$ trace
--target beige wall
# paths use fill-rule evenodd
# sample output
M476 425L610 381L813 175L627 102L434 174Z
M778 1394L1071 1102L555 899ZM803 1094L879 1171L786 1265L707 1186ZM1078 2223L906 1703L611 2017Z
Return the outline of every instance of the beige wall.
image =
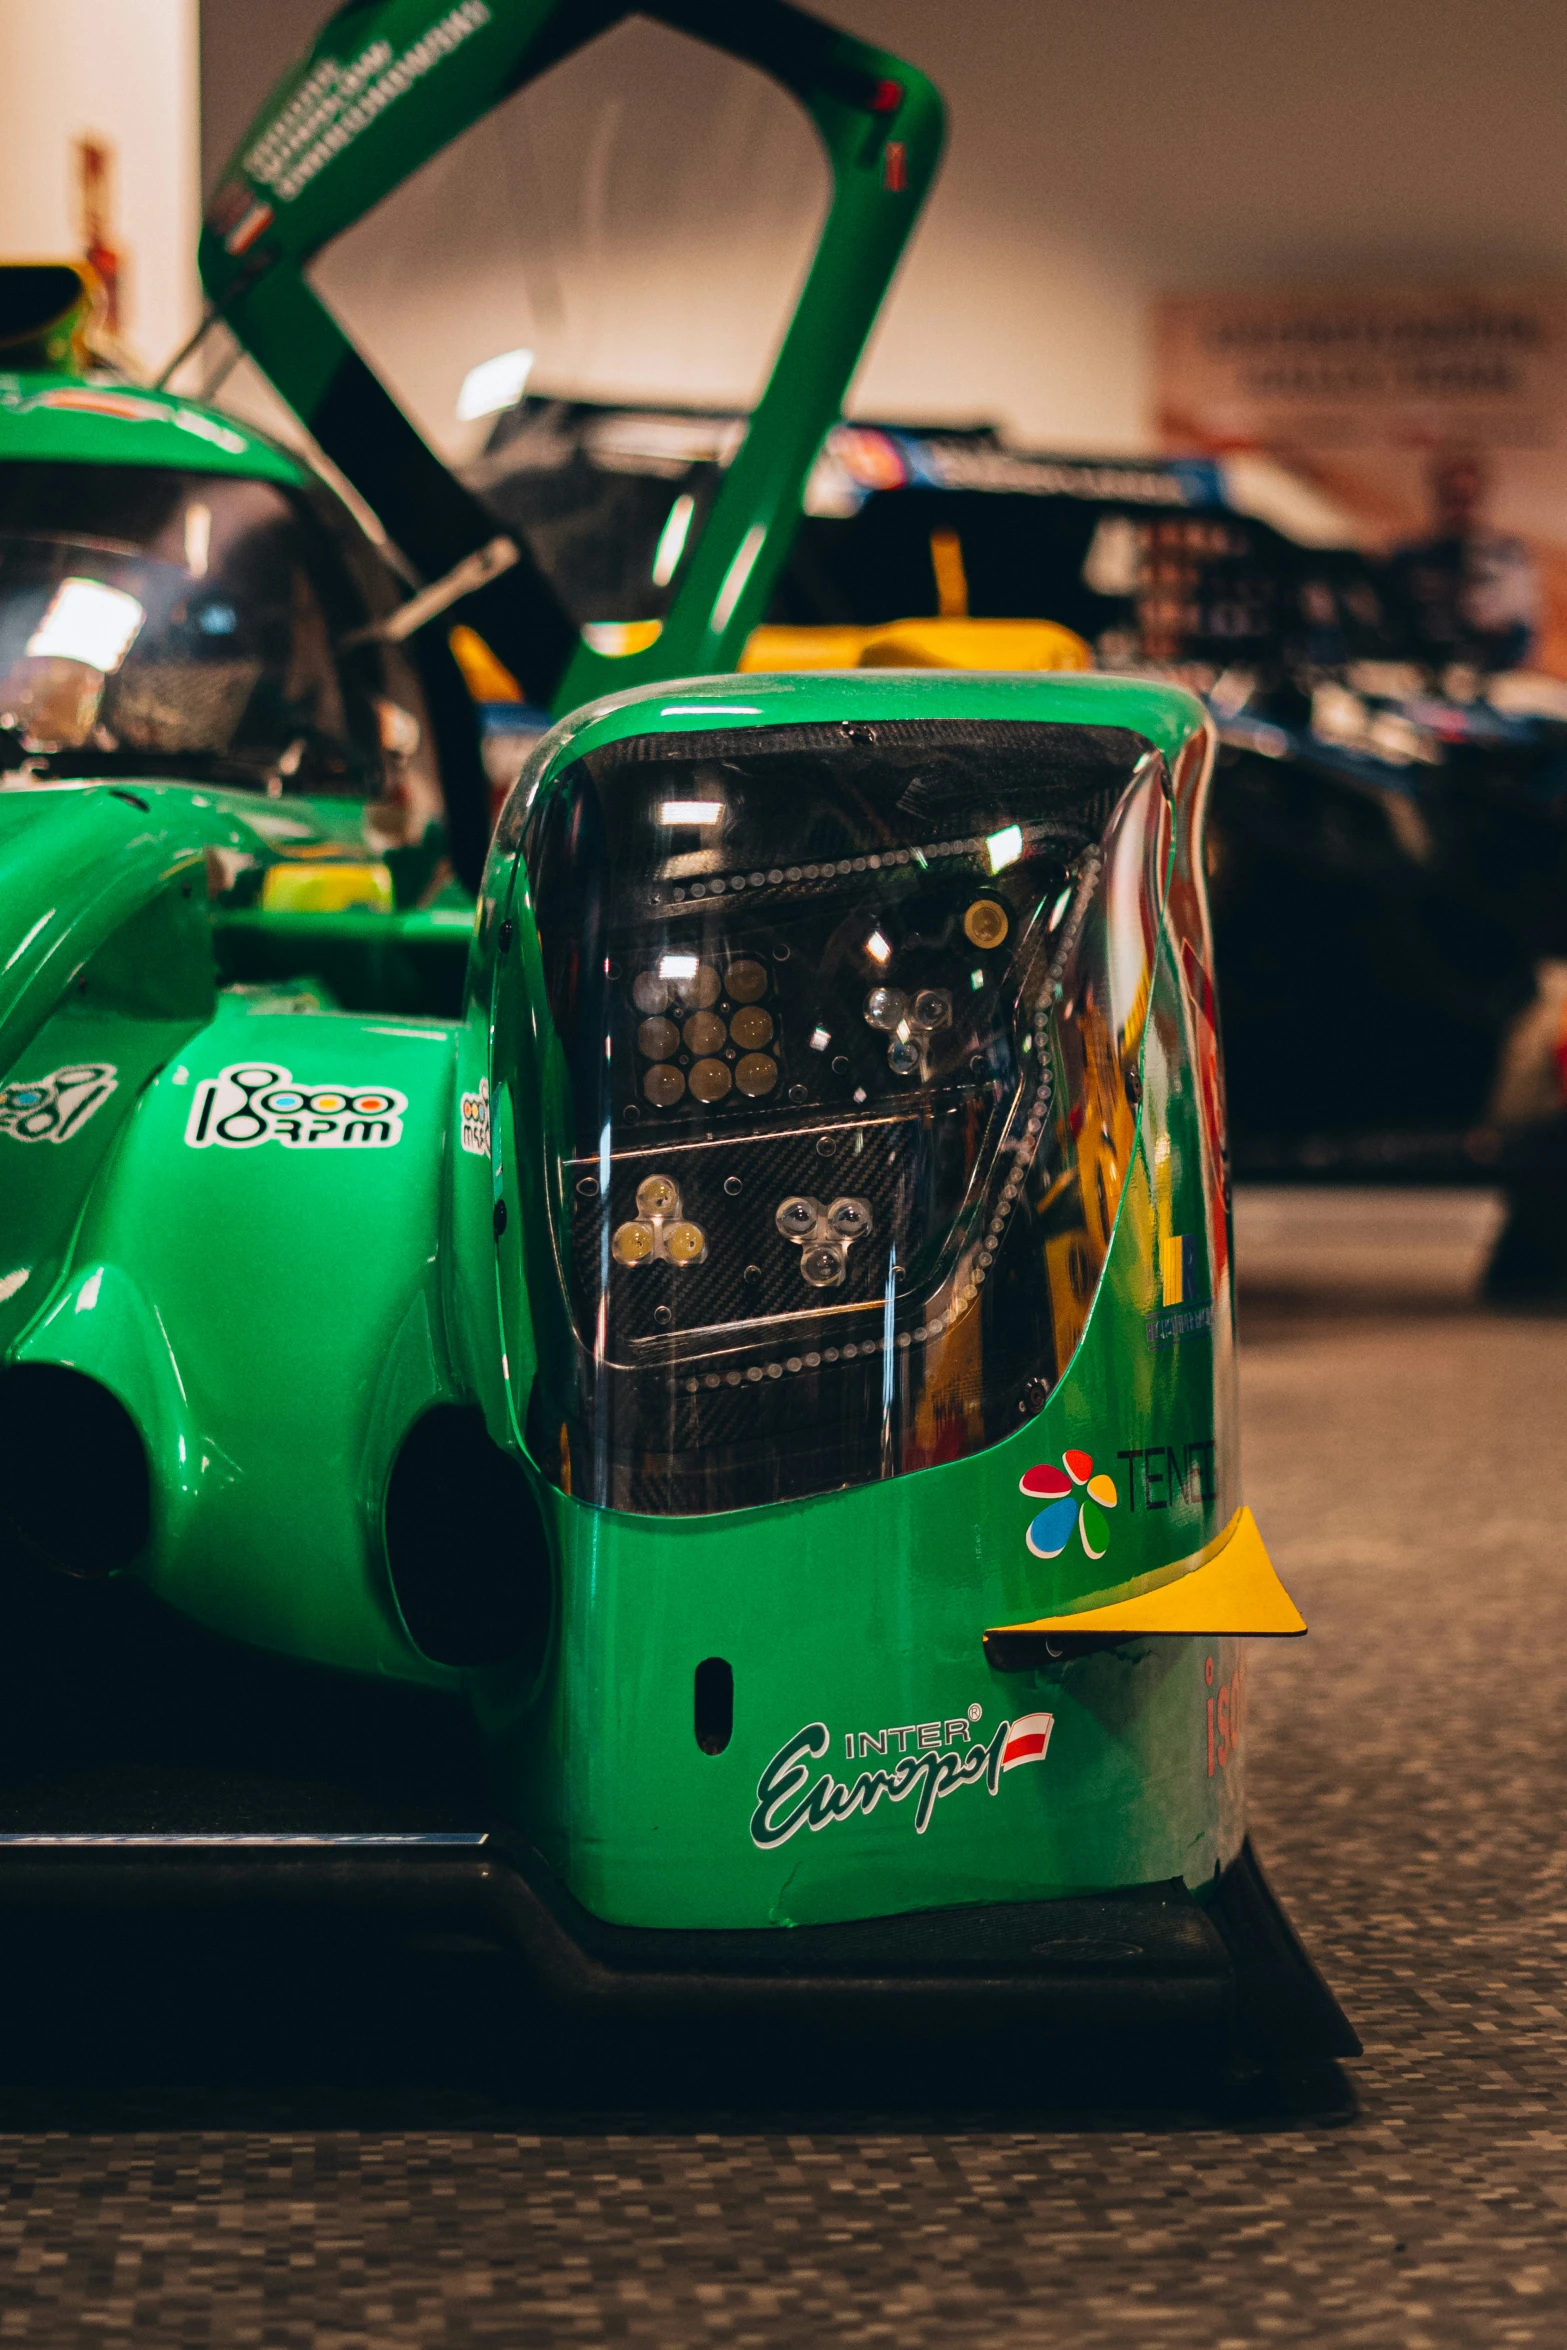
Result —
M969 404L1002 412L1027 437L1072 447L1138 447L1151 427L1147 298L1153 292L1244 282L1567 272L1567 8L1552 0L1144 0L982 0L833 0L827 14L919 61L946 91L953 123L947 170L859 384L865 407L960 412Z
M1148 302L1155 291L1242 282L1567 271L1567 6L1553 0L1248 0L814 0L818 11L919 61L946 91L953 122L948 164L855 390L860 412L913 417L996 417L1034 443L1108 451L1148 445L1152 420ZM313 0L203 0L204 129L208 178L322 8Z
M123 253L124 341L142 363L156 370L191 329L200 304L194 262L198 207L197 0L0 0L0 256L19 258L73 254L80 248L73 143L83 133L105 138L116 152L113 239Z

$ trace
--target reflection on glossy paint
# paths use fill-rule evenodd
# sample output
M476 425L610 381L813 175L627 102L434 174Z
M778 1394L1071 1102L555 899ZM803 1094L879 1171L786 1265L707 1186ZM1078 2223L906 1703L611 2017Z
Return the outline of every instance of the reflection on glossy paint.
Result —
M682 493L673 502L659 538L651 573L653 584L660 587L667 586L673 579L684 551L695 510L695 500L689 493Z

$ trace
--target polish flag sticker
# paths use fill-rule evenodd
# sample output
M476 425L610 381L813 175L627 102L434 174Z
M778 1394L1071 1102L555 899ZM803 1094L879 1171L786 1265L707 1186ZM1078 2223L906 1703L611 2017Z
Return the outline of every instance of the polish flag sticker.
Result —
M1003 1773L1021 1765L1045 1760L1055 1719L1050 1713L1036 1713L1022 1717L1012 1724L1008 1732L1002 1754L1001 1767Z

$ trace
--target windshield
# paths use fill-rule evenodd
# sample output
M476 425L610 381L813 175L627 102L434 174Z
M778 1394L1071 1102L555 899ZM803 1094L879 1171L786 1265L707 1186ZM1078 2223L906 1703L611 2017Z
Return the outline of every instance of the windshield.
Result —
M1129 1161L1133 1117L1125 1074L1139 1056L1166 837L1159 761L1139 736L1111 727L941 721L809 726L621 741L571 767L532 818L526 850L543 970L570 1110L550 1168L572 1341L535 1390L534 1456L589 1498L639 1510L722 1509L897 1473L976 1449L1014 1428L1066 1367L1094 1291Z
M64 776L158 768L267 791L345 793L376 799L400 783L422 737L418 694L407 664L393 649L359 636L394 596L389 583L370 595L308 499L266 481L156 468L20 463L0 470L0 720L12 758Z

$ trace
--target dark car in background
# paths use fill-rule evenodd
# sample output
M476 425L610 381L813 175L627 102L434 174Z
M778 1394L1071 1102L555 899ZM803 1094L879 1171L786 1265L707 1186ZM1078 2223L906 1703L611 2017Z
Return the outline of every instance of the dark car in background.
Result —
M1498 1293L1567 1290L1567 1250L1558 1209L1567 1181L1567 686L1498 663L1522 647L1444 639L1401 561L1379 564L1331 535L1281 472L1202 459L1080 458L1013 450L995 431L842 424L828 437L807 492L804 520L768 617L745 656L748 667L854 664L859 631L919 617L1046 618L1078 633L1100 667L1175 676L1204 694L1220 735L1209 851L1236 1173L1250 1178L1504 1182L1513 1210L1490 1272ZM469 481L536 556L579 625L611 651L647 643L667 609L685 542L696 533L746 429L741 416L606 407L533 398L504 413Z

